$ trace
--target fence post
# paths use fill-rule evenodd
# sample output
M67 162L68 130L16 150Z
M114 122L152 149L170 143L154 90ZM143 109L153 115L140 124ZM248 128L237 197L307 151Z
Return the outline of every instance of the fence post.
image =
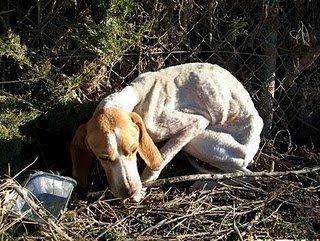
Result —
M264 62L264 66L262 76L261 106L261 114L264 121L264 127L263 134L267 137L271 130L273 122L274 106L275 85L276 79L276 71L277 49L277 43L278 35L277 33L279 24L278 19L278 9L279 9L277 0L269 0L265 5L265 14L267 34L266 41L264 48L264 56L265 54Z

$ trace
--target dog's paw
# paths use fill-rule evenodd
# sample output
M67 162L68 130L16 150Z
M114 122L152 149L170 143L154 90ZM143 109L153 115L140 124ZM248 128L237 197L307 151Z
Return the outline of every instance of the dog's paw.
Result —
M162 171L154 171L147 167L146 167L143 172L141 177L141 181L144 182L148 182L156 180L159 176L161 172Z
M146 187L142 187L144 188L141 188L140 192L139 192L131 198L131 200L138 203L139 202L144 199L144 198L146 195L147 188Z

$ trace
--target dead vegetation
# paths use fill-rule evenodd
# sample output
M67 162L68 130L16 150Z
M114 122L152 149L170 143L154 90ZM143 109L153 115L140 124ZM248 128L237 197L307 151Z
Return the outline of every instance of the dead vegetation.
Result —
M9 214L9 210L3 205L9 194L19 186L16 181L9 177L2 181L0 186L1 200L1 217L0 239L5 240L36 240L40 239L51 240L63 240L67 238L71 240L126 240L130 239L139 240L224 240L228 239L247 240L284 238L299 239L312 239L319 238L320 221L320 192L319 156L304 148L281 154L274 148L270 149L266 143L260 153L260 157L252 169L268 173L273 161L275 170L294 171L281 175L268 176L262 175L253 179L241 178L225 178L216 182L212 188L192 192L188 190L192 182L184 184L168 185L150 189L145 199L140 204L114 199L106 192L91 193L85 198L81 198L75 193L61 219L53 221L45 217L46 223L41 226L35 226L26 221L22 221L22 217L12 218ZM289 167L285 163L292 163L298 153L299 159L295 164ZM308 170L303 173L293 173L299 169Z

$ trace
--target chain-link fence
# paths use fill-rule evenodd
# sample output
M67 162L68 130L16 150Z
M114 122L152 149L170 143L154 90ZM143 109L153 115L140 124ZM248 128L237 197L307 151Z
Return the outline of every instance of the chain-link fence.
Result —
M67 128L64 123L70 121L69 113L67 109L77 101L94 105L108 93L118 90L129 83L141 73L188 62L208 62L218 64L229 70L243 83L250 93L265 123L264 135L271 139L280 130L288 130L295 141L314 143L319 135L320 115L320 86L319 75L320 34L319 3L315 0L284 1L280 0L231 1L213 0L204 1L180 0L171 1L157 0L136 2L131 0L111 1L93 1L87 0L71 1L35 1L7 0L0 3L0 32L2 36L0 44L1 95L5 97L0 100L5 107L1 118L0 135L2 140L17 139L21 138L19 126L23 125L41 114L48 115L48 111L54 111L51 129L62 134ZM17 133L15 137L8 133ZM11 113L16 113L14 119Z
M276 130L288 129L296 136L306 138L312 133L319 132L320 117L319 90L320 90L318 57L320 53L319 36L320 21L317 17L317 3L313 1L238 1L198 1L183 0L170 2L155 1L144 9L144 13L152 24L150 31L143 36L140 47L134 52L128 51L111 70L113 74L111 80L119 84L118 78L126 83L132 80L137 74L145 71L156 70L163 67L190 62L204 62L217 63L230 71L244 84L251 94L265 122L265 133L271 133Z

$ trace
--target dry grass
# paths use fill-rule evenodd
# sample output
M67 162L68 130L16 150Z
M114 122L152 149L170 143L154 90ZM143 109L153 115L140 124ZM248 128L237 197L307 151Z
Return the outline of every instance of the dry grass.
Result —
M110 199L104 195L93 198L87 198L80 200L74 195L67 210L53 227L50 223L38 228L21 220L21 217L13 218L8 216L8 210L2 204L17 183L13 178L3 179L0 186L1 199L0 225L0 240L36 240L40 239L51 240L65 240L64 235L76 240L125 240L129 239L146 240L178 240L217 240L234 239L243 240L263 238L280 238L309 239L319 237L320 219L319 172L312 172L302 175L287 175L279 177L261 177L254 180L238 179L217 182L213 189L193 192L188 191L188 185L178 185L171 187L151 188L144 200L138 204L125 201ZM318 155L303 148L299 148L280 154L274 147L271 153L267 147L271 143L264 145L255 169L264 171L275 160L275 170L292 170L288 163L292 164L299 153L299 165L297 160L294 169L301 169L302 167L319 166Z

